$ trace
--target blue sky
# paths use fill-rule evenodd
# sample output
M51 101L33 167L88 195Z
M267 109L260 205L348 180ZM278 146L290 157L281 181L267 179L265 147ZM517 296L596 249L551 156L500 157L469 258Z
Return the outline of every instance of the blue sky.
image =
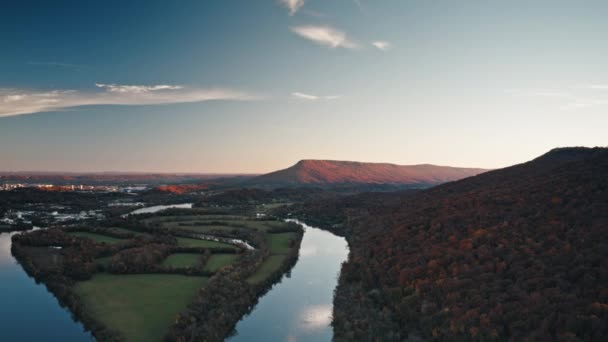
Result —
M608 43L608 4L604 1L523 1L287 0L249 1L167 1L24 1L3 5L0 18L0 170L219 172L264 172L288 166L304 158L354 160L405 164L428 163L459 166L500 167L523 162L558 146L606 146L608 121Z

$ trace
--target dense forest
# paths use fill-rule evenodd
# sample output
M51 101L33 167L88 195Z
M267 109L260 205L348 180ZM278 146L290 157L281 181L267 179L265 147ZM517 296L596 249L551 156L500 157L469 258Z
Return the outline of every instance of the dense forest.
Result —
M335 299L334 315L335 341L366 340L399 341L408 339L449 340L590 340L599 341L608 336L608 268L605 261L608 257L608 149L567 148L554 150L529 162L413 193L365 194L312 201L292 210L346 236L351 246L351 256L343 268Z

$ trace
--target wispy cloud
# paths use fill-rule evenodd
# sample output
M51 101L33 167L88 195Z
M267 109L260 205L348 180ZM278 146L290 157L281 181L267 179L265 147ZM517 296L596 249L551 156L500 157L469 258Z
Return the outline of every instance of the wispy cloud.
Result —
M575 110L599 106L603 106L608 105L608 97L601 92L597 92L597 90L608 90L608 85L598 84L593 85L577 86L548 89L514 89L504 90L508 94L519 97L526 97L538 99L543 99L560 110Z
M392 46L392 45L390 42L386 41L373 41L371 44L378 49L384 51L390 50Z
M337 95L333 95L323 96L308 94L300 92L293 92L292 95L294 97L303 100L313 101L326 100L335 100L341 98L341 96Z
M292 16L305 4L305 0L279 0L279 3L283 6L287 8L289 12L289 15Z
M214 89L192 88L176 85L132 85L96 84L99 90L95 91L55 90L46 91L15 89L0 89L0 117L60 110L73 107L92 105L149 105L179 103L198 102L214 100L244 100L255 98L245 93L226 89Z
M291 27L291 30L298 35L315 43L332 48L338 48L338 47L350 49L354 49L358 48L358 44L350 40L345 33L328 26L323 26L305 25L303 26L299 26Z
M139 85L124 85L108 84L104 84L96 83L96 86L100 88L106 88L109 92L126 93L141 93L154 91L165 90L176 90L183 89L183 86L177 85L155 85L151 86Z

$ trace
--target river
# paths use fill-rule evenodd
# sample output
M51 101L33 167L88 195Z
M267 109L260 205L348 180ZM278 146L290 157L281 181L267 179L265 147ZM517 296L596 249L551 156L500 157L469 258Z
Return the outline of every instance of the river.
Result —
M342 262L346 261L349 251L347 243L344 239L326 231L303 224L305 231L302 242L298 261L290 273L286 276L261 298L251 313L243 318L236 326L236 335L228 339L229 342L272 341L282 342L331 341L334 332L330 325L333 305L333 292L336 287Z
M73 320L68 310L60 307L56 298L48 291L44 285L35 283L34 279L29 277L11 254L11 236L15 233L0 233L0 325L0 341L89 341L93 340L92 336L84 330L83 326Z
M187 209L192 208L193 204L191 203L187 203L183 204L165 205L160 205L142 208L133 211L128 214L132 215L148 213L153 213L172 208L178 208Z
M231 342L252 341L285 341L289 342L314 341L331 341L333 333L330 325L334 290L336 286L341 265L347 258L349 250L345 240L326 231L302 224L305 228L298 261L290 273L284 276L281 281L262 297L251 313L243 318L236 326L236 335L227 340ZM10 250L12 233L1 233L0 238L0 283L2 287L0 294L0 320L2 327L0 331L0 341L90 341L94 338L79 323L74 321L67 310L60 307L57 300L46 288L29 277L13 257Z

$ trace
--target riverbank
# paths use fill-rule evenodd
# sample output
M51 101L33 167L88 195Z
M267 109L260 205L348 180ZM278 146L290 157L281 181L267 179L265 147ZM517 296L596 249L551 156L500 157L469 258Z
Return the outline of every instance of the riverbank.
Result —
M0 341L39 341L43 340L64 341L90 341L94 338L86 331L82 324L73 320L70 312L65 308L59 305L58 301L54 295L48 291L45 285L38 283L27 274L11 254L11 237L16 233L0 233L0 284L2 284L2 291L0 291L0 319L3 323L0 333ZM27 321L30 328L23 325Z
M307 342L326 341L332 341L333 331L331 326L334 290L336 286L342 263L347 259L349 252L348 245L344 239L324 230L307 225L299 221L294 221L304 226L305 231L300 248L298 260L287 276L283 276L281 280L273 286L271 290L261 297L253 310L236 325L235 335L229 338L229 342L244 342L253 340L268 341L289 341L294 340Z
M191 336L193 331L212 331L215 335L205 335L206 340L223 340L243 314L253 306L257 298L295 264L303 232L300 226L271 219L260 219L230 215L186 215L195 212L182 208L175 216L150 214L132 215L124 219L122 227L81 227L57 228L42 232L31 232L14 238L13 252L27 271L45 284L56 296L99 340L162 340L161 330L170 332L169 338L177 340ZM201 301L214 304L223 314L201 319L191 307L201 307ZM168 258L186 253L202 255L198 261L174 267ZM132 288L137 291L111 293L111 288L126 288L140 277L149 275L152 279ZM220 295L230 288L232 293L242 293L238 300L227 300ZM198 277L207 277L199 282L183 282L187 287L177 286L173 279L194 279ZM183 304L179 307L159 304L166 300ZM173 284L169 288L153 290L154 285ZM169 300L182 292L180 300ZM151 335L137 332L157 331ZM113 286L99 286L103 283L119 285ZM156 312L160 314L151 316L145 312ZM199 237L213 237L206 241ZM234 257L225 257L231 253L236 253Z

